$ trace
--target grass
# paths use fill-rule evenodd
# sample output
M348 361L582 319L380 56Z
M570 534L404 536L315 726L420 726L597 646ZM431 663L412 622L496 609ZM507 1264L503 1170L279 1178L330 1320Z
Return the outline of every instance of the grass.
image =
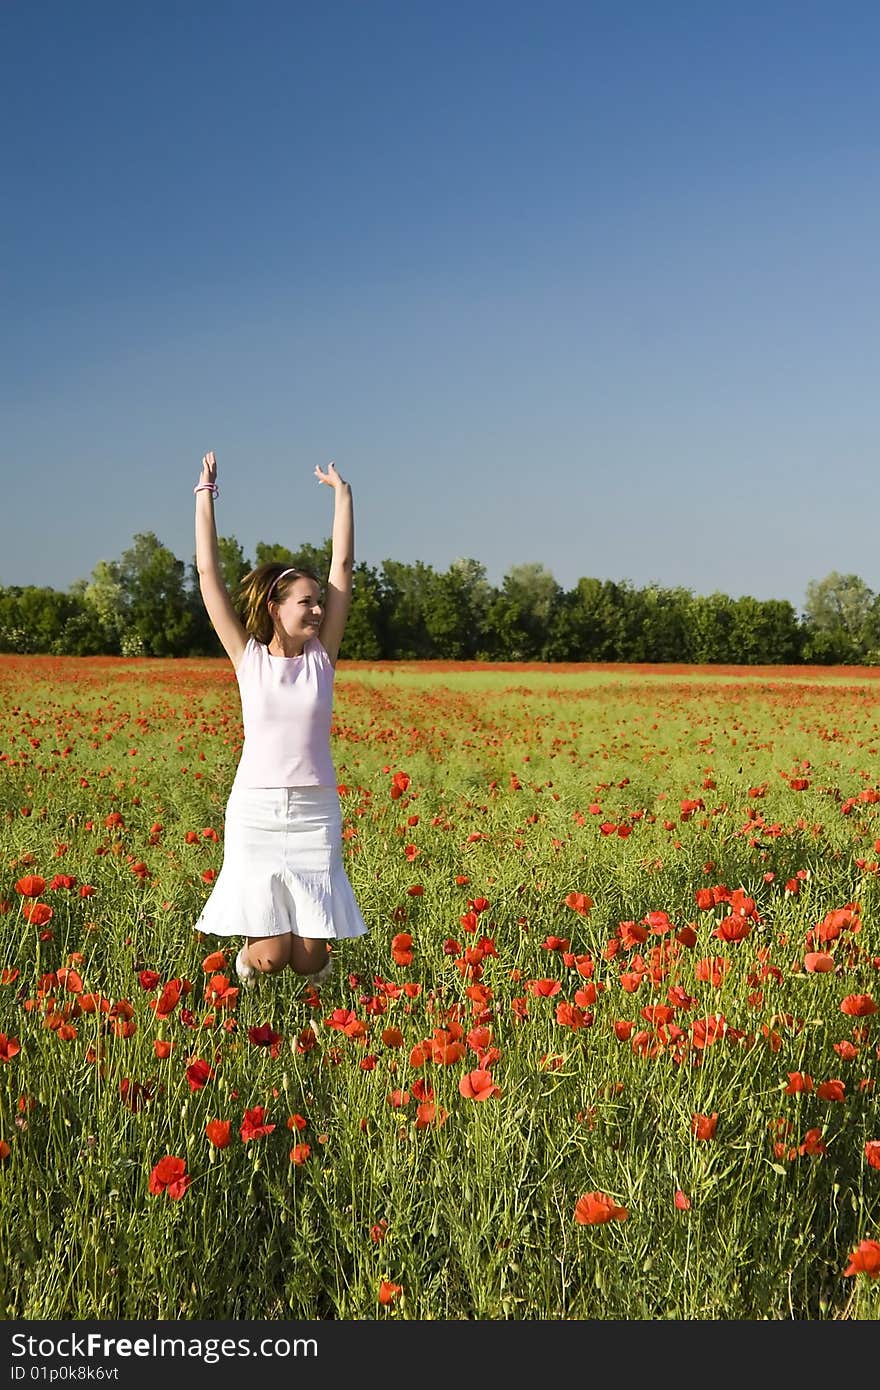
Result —
M0 1306L6 1319L500 1319L875 1320L880 1302L872 1275L850 1269L853 1251L880 1238L880 1170L867 1160L876 1140L878 902L880 725L870 683L859 674L690 672L341 668L333 740L344 815L346 865L371 933L337 948L338 972L318 994L289 973L238 995L232 962L238 944L197 937L191 929L222 860L223 810L242 739L236 688L225 664L0 660L0 1035L0 1240L10 1254L0 1271ZM589 1193L605 1194L619 1215L601 1224L579 1224L574 1208ZM151 1176L166 1157L183 1164L181 1190L151 1191ZM205 1134L209 1120L229 1121L230 1144L217 1149ZM174 980L181 992L164 1016L160 1002ZM45 880L35 898L21 891L28 874Z

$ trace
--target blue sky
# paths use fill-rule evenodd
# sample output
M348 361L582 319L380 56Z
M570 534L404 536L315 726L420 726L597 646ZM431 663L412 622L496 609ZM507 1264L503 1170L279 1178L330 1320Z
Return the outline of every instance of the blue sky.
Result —
M789 600L800 610L808 582L839 569L880 590L877 526L880 239L879 7L872 3L743 3L400 0L130 5L36 0L0 10L3 215L0 224L3 333L0 338L0 585L38 583L64 589L149 530L185 561L193 559L193 487L205 449L219 456L218 529L252 553L257 542L320 543L329 533L330 493L313 480L313 466L333 458L355 492L357 557L377 566L387 557L444 568L461 555L481 560L494 584L516 563L543 563L567 589L582 575Z

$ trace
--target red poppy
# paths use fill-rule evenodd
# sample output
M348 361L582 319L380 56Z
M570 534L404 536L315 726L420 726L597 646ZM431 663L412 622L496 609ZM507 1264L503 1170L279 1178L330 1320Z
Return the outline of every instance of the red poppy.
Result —
M716 1111L709 1116L695 1113L692 1117L691 1130L698 1141L706 1141L715 1137L718 1115Z
M464 1058L466 1054L466 1047L460 1040L448 1041L442 1040L427 1041L431 1061L438 1065L453 1065Z
M871 1015L877 1012L877 1005L869 994L855 994L845 997L842 1001L840 1007L842 1012L848 1016L861 1017Z
M173 1042L165 1040L156 1039L153 1045L155 1054L158 1060L162 1060L167 1059L171 1052L174 1046Z
M642 945L647 939L649 935L648 927L632 920L627 920L619 923L617 930L617 936L625 948L630 949Z
M256 1046L275 1047L282 1041L282 1035L273 1031L269 1022L264 1024L250 1027L248 1031L248 1040Z
M575 1031L591 1025L593 1016L577 1006L563 1001L556 1006L556 1021L559 1025L568 1027Z
M0 1062L8 1062L21 1051L18 1037L9 1037L4 1033L0 1032Z
M676 1208L681 1211L687 1211L691 1209L691 1201L681 1189L675 1191L674 1202Z
M872 1279L880 1276L880 1242L873 1240L862 1240L855 1251L850 1254L849 1263L843 1272L845 1278L860 1273L865 1273Z
M211 1144L217 1148L225 1148L231 1143L231 1122L227 1120L213 1119L206 1124L205 1133Z
M873 1168L880 1169L880 1140L870 1140L866 1142L864 1150L866 1161Z
M697 979L711 984L714 988L719 988L730 968L730 961L723 957L713 957L697 962L695 966L695 974Z
M841 1102L845 1099L845 1085L843 1081L839 1079L830 1079L819 1084L816 1089L816 1094L821 1100Z
M581 1196L574 1207L574 1219L578 1224L587 1225L605 1224L611 1221L627 1221L629 1214L628 1209L619 1205L608 1195L599 1191L592 1191Z
M634 993L639 989L644 978L644 973L640 971L634 972L622 972L619 978L619 982L625 993Z
M379 1287L378 1296L378 1302L384 1306L390 1305L403 1293L403 1286L387 1280L382 1280Z
M303 1142L293 1146L290 1151L290 1162L297 1166L302 1166L308 1159L311 1153L311 1146L307 1143Z
M10 1145L4 1140L0 1140L0 1162L5 1162L10 1157L11 1151Z
M407 773L400 771L393 774L390 790L390 797L393 801L399 799L408 788L410 784L410 778Z
M723 1015L715 1014L707 1017L694 1020L692 1026L692 1043L695 1048L702 1049L710 1047L722 1037L727 1030L727 1024Z
M784 1094L790 1095L813 1092L813 1078L808 1074L797 1072L789 1073L789 1079Z
M798 1153L802 1156L821 1156L828 1152L822 1138L822 1131L820 1127L814 1127L807 1131L802 1142L798 1148Z
M40 902L27 902L22 909L23 916L33 925L39 927L45 926L53 917L53 909L47 904Z
M482 1069L476 1069L462 1077L459 1083L459 1091L462 1096L477 1101L481 1101L501 1095L501 1089L495 1084L490 1072Z
M586 916L590 911L593 905L593 901L587 894L580 892L572 891L565 898L565 905L580 915Z
M150 1002L150 1007L153 1007L157 1018L167 1018L173 1011L179 1001L182 990L182 981L177 978L166 983L158 1000Z
M835 965L833 957L825 952L807 952L804 957L804 970L809 973L829 973L834 971Z
M24 897L33 898L38 898L47 885L45 879L37 875L32 874L24 876L17 881L15 885L16 891Z
M437 1106L433 1100L425 1100L418 1105L415 1126L416 1130L432 1126L439 1127L445 1123L448 1118L448 1112L441 1106Z
M258 1106L245 1111L244 1119L240 1129L240 1134L244 1143L256 1139L266 1137L273 1132L275 1125L266 1123L265 1108Z
M751 932L751 923L739 914L731 914L723 919L712 933L713 937L726 942L738 942L747 938Z
M552 979L533 979L526 982L526 988L529 992L537 997L551 997L560 992L561 988L560 981Z
M185 1193L192 1180L190 1175L186 1173L186 1163L184 1159L169 1155L162 1158L153 1168L149 1177L149 1192L155 1196L165 1192L172 1200L179 1200Z
M308 1122L305 1117L300 1114L296 1113L288 1117L287 1124L288 1129L295 1129L301 1132L306 1129Z
M391 947L392 958L397 965L406 966L412 963L414 953L411 933L403 932L395 935L392 940Z
M203 1059L196 1059L186 1068L186 1076L192 1092L202 1089L215 1075L214 1069Z
M344 1032L348 1026L357 1021L357 1017L353 1010L343 1008L339 1007L334 1009L330 1016L324 1020L326 1027L333 1030Z

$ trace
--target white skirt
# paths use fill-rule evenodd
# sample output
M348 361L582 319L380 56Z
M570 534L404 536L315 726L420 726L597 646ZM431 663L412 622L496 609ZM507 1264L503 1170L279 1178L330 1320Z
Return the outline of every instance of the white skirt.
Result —
M223 863L212 891L193 929L198 932L220 936L267 937L291 933L303 938L324 939L352 938L368 932L343 864L340 803L336 787L249 788L233 786L226 806Z

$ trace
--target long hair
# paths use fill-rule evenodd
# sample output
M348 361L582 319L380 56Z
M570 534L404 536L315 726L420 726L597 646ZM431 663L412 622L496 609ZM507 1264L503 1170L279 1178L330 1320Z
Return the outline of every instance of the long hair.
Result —
M274 634L274 628L268 605L270 598L281 603L296 580L305 578L321 586L317 575L308 570L296 567L290 567L278 562L268 562L252 570L241 580L238 590L237 601L244 625L249 635L265 645L270 643Z

